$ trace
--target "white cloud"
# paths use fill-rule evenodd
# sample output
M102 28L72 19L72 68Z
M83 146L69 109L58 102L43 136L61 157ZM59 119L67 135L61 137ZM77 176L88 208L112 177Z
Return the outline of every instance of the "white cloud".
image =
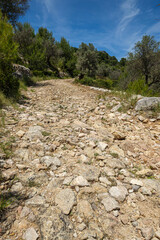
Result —
M148 35L152 35L160 32L160 21L157 22L150 27L149 28L146 33Z
M118 25L117 30L117 34L121 34L126 28L133 19L140 13L140 9L138 8L137 8L136 4L136 0L125 0L122 4L120 8L120 9L122 12L122 16L119 24Z

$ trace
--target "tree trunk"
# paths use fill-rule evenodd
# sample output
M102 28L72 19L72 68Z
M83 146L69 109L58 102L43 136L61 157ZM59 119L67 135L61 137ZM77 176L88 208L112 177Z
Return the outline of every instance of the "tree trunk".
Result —
M145 82L148 86L148 74L146 74L145 77Z

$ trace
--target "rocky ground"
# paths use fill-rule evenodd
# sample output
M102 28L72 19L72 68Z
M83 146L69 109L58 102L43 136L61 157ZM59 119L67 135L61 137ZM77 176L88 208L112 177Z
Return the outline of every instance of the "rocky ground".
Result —
M85 239L92 240L96 239L113 240L160 240L160 122L156 119L149 119L138 114L134 110L130 110L125 113L116 110L120 100L110 93L102 98L99 91L82 86L74 85L71 80L50 80L39 84L35 87L31 87L25 94L26 98L19 106L17 110L10 107L3 111L3 128L1 128L1 151L0 155L1 177L1 212L0 239L5 240L58 240Z

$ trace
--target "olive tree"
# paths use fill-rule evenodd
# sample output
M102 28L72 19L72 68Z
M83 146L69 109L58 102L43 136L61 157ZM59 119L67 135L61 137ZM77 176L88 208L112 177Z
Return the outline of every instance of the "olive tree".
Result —
M130 53L129 52L128 63L128 67L129 71L133 73L133 75L141 74L142 75L145 77L145 81L146 85L150 86L152 85L160 79L159 74L160 67L159 64L159 56L160 52L159 47L159 42L156 41L153 36L149 36L145 35L146 36L143 36L142 40L136 43L134 48L134 52Z
M79 70L82 77L85 75L89 76L90 77L95 77L96 72L97 68L97 52L93 44L89 43L89 45L82 43L79 48L77 52L77 65L76 65L78 70Z

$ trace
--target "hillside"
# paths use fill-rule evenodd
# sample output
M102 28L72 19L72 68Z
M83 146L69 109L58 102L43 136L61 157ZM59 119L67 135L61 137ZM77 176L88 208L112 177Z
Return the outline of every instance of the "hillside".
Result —
M88 87L73 84L73 80L51 80L39 83L34 87L30 87L25 94L26 98L19 105L17 111L11 107L2 110L1 143L0 163L2 168L1 179L1 219L0 234L2 240L8 239L13 240L34 240L38 239L49 240L57 239L62 240L80 239L129 240L160 240L160 135L160 122L154 117L143 117L132 109L125 113L117 111L114 107L120 103L120 99L110 92L104 96L99 92Z

